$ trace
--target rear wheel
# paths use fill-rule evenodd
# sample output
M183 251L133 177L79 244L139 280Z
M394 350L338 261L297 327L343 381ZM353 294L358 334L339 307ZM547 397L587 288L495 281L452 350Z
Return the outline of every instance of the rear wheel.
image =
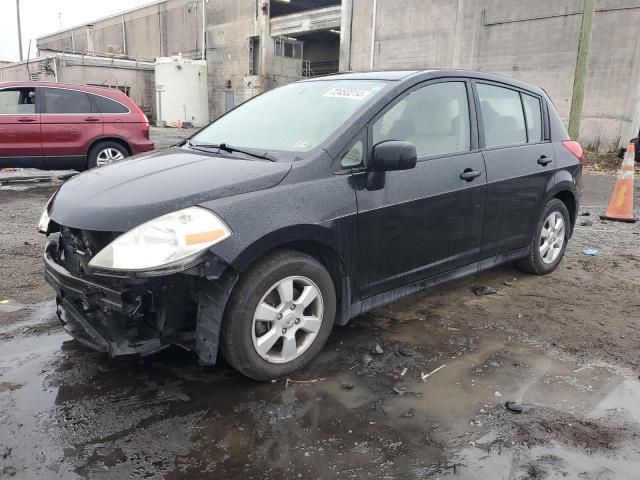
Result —
M241 278L230 298L223 324L221 346L224 359L243 374L255 380L266 381L285 377L305 367L322 349L333 327L336 306L335 287L327 270L313 257L293 251L279 251L263 259Z
M566 250L570 226L570 216L566 206L561 200L555 198L547 202L537 226L530 247L530 251L527 257L518 262L518 266L526 272L541 275L551 273L560 263Z
M121 160L129 156L127 149L119 143L112 141L104 141L98 143L92 147L88 155L87 167L90 169L102 167Z

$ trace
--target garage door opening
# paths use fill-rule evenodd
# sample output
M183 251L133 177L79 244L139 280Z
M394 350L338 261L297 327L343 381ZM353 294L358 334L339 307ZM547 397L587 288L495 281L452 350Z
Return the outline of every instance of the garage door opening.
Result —
M305 34L296 35L296 39L304 44L303 54L303 63L305 67L305 76L309 77L325 75L339 72L340 38L340 31L336 29L313 32Z

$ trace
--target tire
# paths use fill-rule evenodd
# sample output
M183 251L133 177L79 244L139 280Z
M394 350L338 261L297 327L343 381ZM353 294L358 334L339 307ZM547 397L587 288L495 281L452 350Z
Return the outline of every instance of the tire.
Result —
M561 200L555 198L548 201L545 206L536 227L530 246L530 250L527 256L518 262L517 265L520 269L528 273L539 275L545 275L550 273L555 270L561 261L565 253L571 227L570 215L566 206ZM545 243L543 236L543 229L548 232L548 221L553 215L561 217L563 222L563 227L562 231L556 231L551 237L556 242L548 242L558 247L560 238L562 238L562 244L553 258L549 255L553 248L549 248L543 256L542 249Z
M99 142L91 148L87 157L87 168L89 169L101 167L113 162L122 160L130 155L129 154L128 150L120 143L113 141L103 141Z
M317 260L310 256L294 251L280 249L261 260L242 276L231 295L226 309L222 327L221 352L226 361L242 374L258 381L268 381L286 377L303 368L322 350L332 330L335 318L336 302L335 286L329 273ZM305 309L302 300L301 292L314 292L314 286L319 293ZM289 279L292 283L292 302L282 298L279 284L286 296ZM274 311L279 312L273 322L260 322L258 318L273 319ZM271 339L278 337L271 350L265 351ZM264 339L262 355L257 348ZM293 352L298 356L288 359L286 354ZM313 293L306 295L306 299L311 298ZM318 326L316 318L322 319ZM316 329L315 333L305 329ZM288 347L285 352L285 340Z

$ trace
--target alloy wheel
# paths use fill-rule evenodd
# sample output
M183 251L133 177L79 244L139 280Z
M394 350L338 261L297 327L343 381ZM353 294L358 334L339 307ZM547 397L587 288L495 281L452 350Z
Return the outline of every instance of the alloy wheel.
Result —
M253 317L252 332L253 346L260 357L270 363L288 363L302 355L313 343L321 327L324 311L322 293L315 283L308 278L300 276L293 276L282 279L271 287L259 302Z
M114 162L121 160L125 158L123 154L118 150L112 147L108 147L100 151L97 156L96 166L99 167L105 166Z
M563 215L557 211L553 211L546 219L541 230L539 244L540 257L545 264L550 264L556 261L562 250L565 239L565 223Z

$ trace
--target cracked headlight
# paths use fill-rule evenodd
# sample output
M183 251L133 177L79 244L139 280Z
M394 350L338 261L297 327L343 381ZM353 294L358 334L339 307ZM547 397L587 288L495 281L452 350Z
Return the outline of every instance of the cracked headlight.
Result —
M99 269L125 271L146 271L163 268L176 263L186 264L207 249L231 236L232 232L220 218L210 211L200 207L191 207L156 218L138 226L118 237L92 258L88 266Z

